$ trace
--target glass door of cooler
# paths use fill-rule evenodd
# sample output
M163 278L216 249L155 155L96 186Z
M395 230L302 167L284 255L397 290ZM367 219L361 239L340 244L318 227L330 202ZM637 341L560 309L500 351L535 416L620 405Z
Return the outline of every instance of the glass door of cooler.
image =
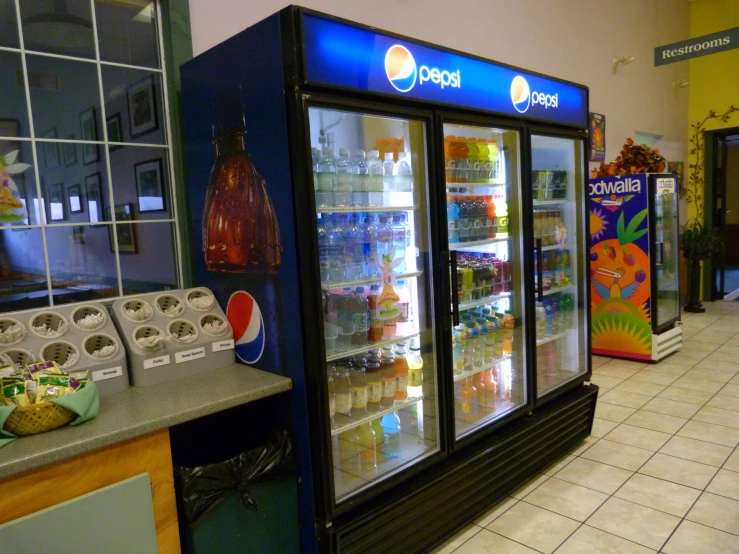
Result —
M520 221L521 203L519 195L520 133L512 130L445 123L443 127L446 175L447 215L451 278L452 356L455 411L455 436L459 439L505 416L526 403L527 385L525 374L524 297L522 271L522 230Z
M433 288L426 132L426 122L315 106L309 108L310 137L313 148L314 188L326 358L325 363L329 405L334 496L337 503L413 465L439 451Z
M535 309L537 388L538 398L587 372L587 306L586 245L584 210L583 204L586 200L584 166L585 147L582 139L532 135L531 140L532 164L532 180L535 287L537 298Z
M656 333L660 333L671 328L680 317L679 278L679 247L678 243L679 229L678 213L677 184L675 177L671 176L651 176L650 193L652 197L652 215L654 222L654 236L652 248L653 256L653 275L657 275L654 284L655 292L652 297L656 299L656 308L654 312L654 329Z

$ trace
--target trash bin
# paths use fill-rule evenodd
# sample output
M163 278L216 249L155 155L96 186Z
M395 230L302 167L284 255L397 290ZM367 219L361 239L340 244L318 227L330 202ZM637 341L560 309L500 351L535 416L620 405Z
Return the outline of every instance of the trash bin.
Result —
M297 483L293 460L292 444L287 431L279 431L263 445L221 462L192 468L175 466L175 470L182 553L187 554L268 553L299 553L299 523L297 499Z

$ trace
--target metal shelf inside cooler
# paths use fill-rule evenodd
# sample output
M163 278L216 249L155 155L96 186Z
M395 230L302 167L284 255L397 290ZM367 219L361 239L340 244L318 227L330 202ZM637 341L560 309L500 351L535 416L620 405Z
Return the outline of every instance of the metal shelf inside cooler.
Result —
M505 292L498 295L494 295L488 296L478 299L476 299L459 303L459 312L463 311L484 305L502 299L511 297L511 292Z
M467 378L475 375L483 371L487 370L492 369L492 367L505 361L511 359L511 356L505 356L496 358L489 363L486 362L484 367L469 369L471 370L464 370L460 373L454 373L454 382L457 382Z
M337 360L342 358L349 357L366 352L401 342L406 342L415 337L420 335L420 331L415 331L406 335L369 343L360 347L344 350L336 350L325 358L327 362Z
M469 183L447 182L446 185L446 189L467 188L493 188L497 187L506 186L506 182L494 182L492 181L487 183Z
M485 239L476 241L464 242L449 244L449 249L453 251L490 244L507 241L511 237L506 233L504 237L500 237L490 238Z
M396 400L392 406L384 407L380 410L375 412L368 412L368 414L358 419L354 419L348 415L337 413L335 415L335 420L331 430L331 435L335 436L349 429L357 427L364 423L372 421L385 415L413 405L423 400L423 396L419 396L400 401Z
M557 244L553 245L543 246L541 250L544 251L548 251L562 249L566 248L566 246L564 247Z
M409 205L411 206L363 206L341 207L318 207L316 211L319 213L343 213L366 212L403 212L416 210L416 206Z
M543 296L546 296L554 294L565 291L573 287L571 286L573 285L565 285L567 286L554 287L548 290L544 290L543 292Z
M542 200L533 200L533 206L546 205L560 205L568 203L570 201L567 199L546 199Z
M570 332L575 329L567 329L567 330L545 338L536 340L536 345L539 346L558 340L567 336Z
M347 288L377 283L382 283L382 277L375 277L373 278L368 278L348 281L334 282L322 282L320 287L324 290L331 290ZM395 275L394 277L396 281L418 277L423 275L423 271L418 271Z

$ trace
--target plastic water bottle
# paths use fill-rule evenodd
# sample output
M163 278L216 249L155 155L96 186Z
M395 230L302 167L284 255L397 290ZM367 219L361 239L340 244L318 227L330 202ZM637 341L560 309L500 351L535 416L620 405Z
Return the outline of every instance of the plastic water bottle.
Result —
M368 155L368 169L369 175L368 188L368 205L373 206L383 206L384 171L382 162L379 159L379 150L371 150Z
M550 300L545 298L544 302L545 318L546 323L545 330L545 335L550 337L553 333L554 319L554 310Z
M318 220L317 232L318 236L318 246L319 262L321 281L325 282L329 280L329 268L330 264L329 259L329 250L328 235L326 229L326 221L329 215L324 213L322 218Z
M318 188L316 192L316 203L318 207L329 207L334 206L336 181L336 168L333 149L327 146L323 146L322 156L318 162L317 171Z
M377 265L377 231L374 222L374 215L367 215L364 219L364 224L362 227L362 233L361 237L363 258L362 271L363 276L368 278L380 276L380 270Z
M384 434L384 451L387 456L392 457L398 457L401 451L400 444L401 422L396 412L391 412L382 417L381 422Z
M369 206L368 194L369 168L365 158L365 151L360 149L354 150L352 192L352 206Z
M379 214L379 224L377 227L377 252L378 262L382 265L382 255L388 255L392 249L393 245L393 231L391 227L388 223L388 216L385 214Z
M383 164L383 188L385 193L396 191L395 174L395 164L393 154L392 152L386 152ZM387 201L386 205L390 203Z
M330 219L326 230L328 239L328 281L333 281L335 282L344 280L345 276L344 259L344 239L343 228L341 224L341 220L337 215Z
M363 265L363 255L361 229L356 223L353 216L349 215L344 231L344 255L345 277L348 280L354 280L362 277Z
M336 177L335 200L335 206L347 207L352 205L352 195L353 165L349 155L349 149L345 148L340 148L339 152L340 156L336 163Z
M397 165L396 190L403 192L411 192L413 180L411 171L411 167L406 158L406 152L400 152L398 155L399 159Z
M536 320L536 339L542 339L545 337L547 324L545 308L542 302L536 302L535 312Z
M560 307L562 315L562 324L563 330L570 330L573 326L573 322L574 302L573 298L571 294L563 294L560 304Z
M405 268L405 272L410 272L415 271L417 265L416 260L417 253L415 247L412 248L411 243L412 234L410 225L408 222L408 215L403 211L400 215L401 223L405 230L406 235L405 252L405 257L406 261Z
M560 305L560 301L558 295L553 295L550 300L552 306L553 316L553 333L557 334L561 332L562 317Z
M402 224L400 214L395 213L393 216L392 225L391 225L393 236L393 245L396 251L395 254L396 258L400 258L402 261L394 270L394 272L402 274L406 272L406 229Z

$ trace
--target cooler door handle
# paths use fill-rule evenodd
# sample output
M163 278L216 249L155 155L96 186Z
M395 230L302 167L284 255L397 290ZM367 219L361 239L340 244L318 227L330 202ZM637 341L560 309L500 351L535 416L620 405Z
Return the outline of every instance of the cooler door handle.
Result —
M459 300L458 293L459 287L457 271L457 251L454 250L450 252L451 288L452 313L453 321L453 325L455 326L459 325Z
M543 302L543 260L542 239L538 237L535 241L535 251L537 255L537 266L536 270L538 275L538 280L536 289L537 293L537 302Z

